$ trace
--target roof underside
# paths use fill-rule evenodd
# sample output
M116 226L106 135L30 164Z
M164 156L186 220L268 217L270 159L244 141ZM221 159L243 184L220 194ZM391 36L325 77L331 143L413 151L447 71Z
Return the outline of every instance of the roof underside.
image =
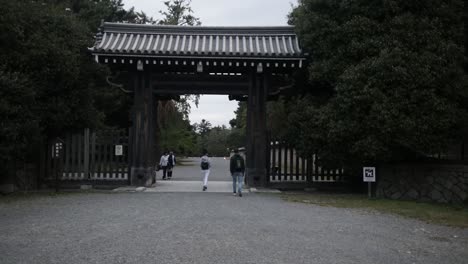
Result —
M209 27L167 26L142 25L115 23L104 23L101 28L101 32L97 34L95 46L89 49L95 55L135 57L170 57L176 59L181 57L188 58L232 59L236 58L256 60L303 60L303 55L293 28L289 26L279 27Z

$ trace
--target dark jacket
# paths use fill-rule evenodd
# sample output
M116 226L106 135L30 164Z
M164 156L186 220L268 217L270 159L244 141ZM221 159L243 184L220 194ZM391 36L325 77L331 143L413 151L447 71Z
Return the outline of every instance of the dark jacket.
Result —
M172 154L170 154L168 158L168 166L173 167L175 166L176 160L174 155Z
M231 174L236 172L240 172L244 173L245 171L245 162L243 157L239 154L235 154L231 157L230 162L230 170ZM240 164L240 171L238 170L236 164L237 160L239 160Z

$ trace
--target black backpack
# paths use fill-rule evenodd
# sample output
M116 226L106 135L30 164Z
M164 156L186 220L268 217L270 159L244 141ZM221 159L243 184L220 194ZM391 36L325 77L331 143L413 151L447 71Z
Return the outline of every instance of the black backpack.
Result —
M205 170L209 169L209 163L206 161L202 161L201 164L201 169L204 170Z
M243 158L239 155L235 155L234 160L234 171L237 172L242 172L244 169L244 162Z

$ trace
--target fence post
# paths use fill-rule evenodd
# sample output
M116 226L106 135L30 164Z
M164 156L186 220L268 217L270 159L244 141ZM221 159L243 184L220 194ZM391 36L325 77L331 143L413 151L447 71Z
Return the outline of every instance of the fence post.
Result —
M313 154L308 157L307 156L306 164L306 168L307 182L310 184L308 185L312 185L313 179L313 162L314 156Z
M88 180L90 178L89 175L89 166L90 148L90 130L89 128L85 128L84 131L84 178Z
M271 142L271 133L267 133L266 140L266 156L266 184L268 184L270 183L271 169L271 149L272 151Z

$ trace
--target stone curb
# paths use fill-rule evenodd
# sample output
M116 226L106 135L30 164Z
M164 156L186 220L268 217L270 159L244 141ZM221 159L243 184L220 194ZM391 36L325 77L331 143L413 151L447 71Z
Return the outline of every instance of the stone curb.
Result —
M144 192L146 189L146 187L120 187L112 190L114 191L112 192Z
M281 193L281 191L276 189L271 189L263 188L259 189L252 187L250 189L251 194L252 193Z

